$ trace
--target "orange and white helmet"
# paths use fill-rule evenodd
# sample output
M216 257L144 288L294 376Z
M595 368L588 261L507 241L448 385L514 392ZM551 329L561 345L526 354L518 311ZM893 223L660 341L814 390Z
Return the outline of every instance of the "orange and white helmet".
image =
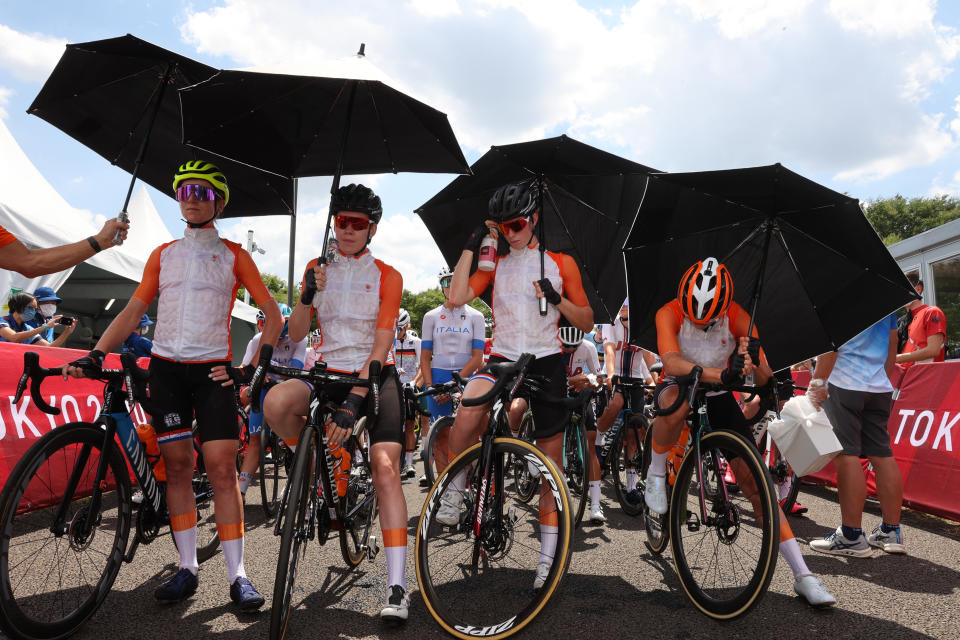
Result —
M710 322L718 318L726 311L733 299L734 288L732 277L728 269L715 258L709 257L697 262L688 269L680 280L677 297L684 315L694 322L702 324Z

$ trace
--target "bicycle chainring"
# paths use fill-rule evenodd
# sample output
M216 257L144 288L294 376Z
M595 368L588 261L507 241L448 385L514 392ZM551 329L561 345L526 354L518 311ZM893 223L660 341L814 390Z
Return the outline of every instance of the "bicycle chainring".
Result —
M154 541L158 534L163 520L151 506L144 504L137 510L136 523L136 535L141 544L149 544Z

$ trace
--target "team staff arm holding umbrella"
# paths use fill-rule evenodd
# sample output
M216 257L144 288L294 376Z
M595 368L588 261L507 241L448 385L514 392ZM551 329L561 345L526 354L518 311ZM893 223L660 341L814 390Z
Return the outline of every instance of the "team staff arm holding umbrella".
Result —
M122 242L126 237L129 224L115 219L109 219L104 224L100 232L83 240L62 246L40 249L30 249L0 225L0 269L15 271L29 278L55 273L74 266L86 260L102 250L115 246L115 237Z

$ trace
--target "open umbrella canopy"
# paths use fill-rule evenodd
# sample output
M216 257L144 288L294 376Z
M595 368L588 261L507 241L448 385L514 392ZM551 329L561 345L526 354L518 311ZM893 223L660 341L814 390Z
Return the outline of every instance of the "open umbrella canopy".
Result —
M215 74L216 69L129 35L69 46L27 112L52 124L108 160L173 198L172 179L177 167L185 161L202 157L196 151L183 144L180 106L176 89L197 83ZM230 202L223 215L233 217L292 213L293 185L291 180L257 170L239 163L216 159L231 185ZM144 139L149 138L141 166L137 169L137 162Z
M182 105L184 141L192 146L285 176L297 177L407 172L465 173L470 171L445 114L378 81L223 70L215 76L179 92Z
M543 217L544 245L548 250L570 254L580 266L583 283L597 322L611 322L626 294L622 259L617 248L622 246L638 209L649 173L655 170L562 135L543 140L493 147L471 166L473 175L458 177L417 210L441 251L448 265L454 265L458 260L468 235L488 217L488 201L495 190L505 184L533 178L543 179Z
M735 285L734 299L749 312L756 295L760 295L754 318L770 364L775 370L837 348L877 320L918 296L864 215L856 199L831 190L778 165L721 171L664 174L652 176L634 225L624 246L630 302L631 342L656 351L655 314L660 307L676 297L680 277L694 262L708 256L716 257L730 269Z

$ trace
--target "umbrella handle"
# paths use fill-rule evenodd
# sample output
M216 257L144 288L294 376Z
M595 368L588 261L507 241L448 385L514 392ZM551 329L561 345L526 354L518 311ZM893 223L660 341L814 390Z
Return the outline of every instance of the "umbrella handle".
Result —
M124 210L118 214L117 218L119 222L126 223L130 222L129 214ZM121 230L118 230L115 234L113 241L114 245L123 245L123 239L121 236Z

